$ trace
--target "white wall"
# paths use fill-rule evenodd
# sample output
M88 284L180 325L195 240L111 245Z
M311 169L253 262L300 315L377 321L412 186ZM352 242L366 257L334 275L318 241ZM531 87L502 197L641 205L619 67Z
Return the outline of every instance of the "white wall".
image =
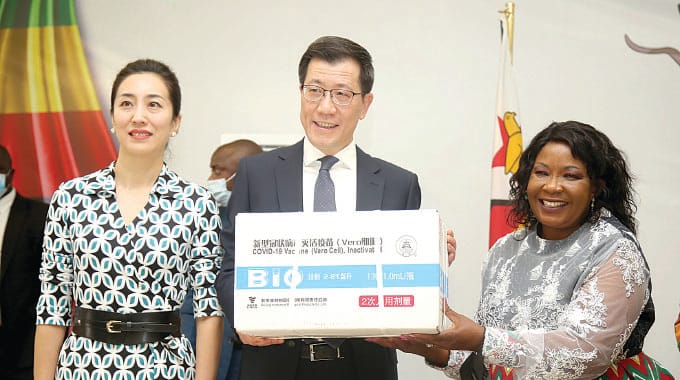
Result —
M309 43L320 35L343 35L363 45L372 53L376 70L375 99L367 119L360 123L355 140L368 152L419 173L423 194L423 208L437 208L455 231L458 241L458 257L450 272L453 308L470 315L475 311L479 288L479 269L487 248L491 145L499 53L498 10L504 8L504 1L427 0L422 2L394 0L324 2L313 0L263 2L244 0L171 1L167 0L78 1L77 10L84 46L103 108L108 111L109 90L115 73L130 60L150 56L171 64L181 81L184 96L182 132L172 142L171 166L185 177L202 183L207 178L209 157L223 134L262 133L302 134L298 116L297 61ZM680 269L680 257L674 237L679 227L680 157L677 146L680 136L677 119L680 92L680 66L664 55L644 55L632 51L624 44L624 32L640 45L680 47L680 17L675 0L518 0L516 13L515 64L525 143L551 121L573 119L590 123L607 133L627 154L636 177L639 202L640 238L652 270L657 318L644 349L667 366L675 375L680 375L680 354L675 346L673 324L680 308L677 276ZM411 355L400 355L400 378L439 379L444 377Z

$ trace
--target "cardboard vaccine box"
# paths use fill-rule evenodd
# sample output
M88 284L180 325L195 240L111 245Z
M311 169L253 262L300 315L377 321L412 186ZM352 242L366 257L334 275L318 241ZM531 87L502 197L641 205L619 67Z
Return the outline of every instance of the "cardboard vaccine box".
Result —
M447 294L447 254L445 229L436 210L397 211L262 213L240 214L236 216L234 325L237 330L251 335L267 337L348 337L393 336L409 333L436 333L443 330L448 320L443 313L442 298Z

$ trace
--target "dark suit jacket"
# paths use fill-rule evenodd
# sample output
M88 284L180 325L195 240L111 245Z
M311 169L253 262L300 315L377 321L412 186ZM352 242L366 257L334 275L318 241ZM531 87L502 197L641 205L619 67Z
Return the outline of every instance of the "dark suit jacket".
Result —
M303 141L294 145L242 159L239 164L232 195L228 206L231 225L221 237L225 252L222 268L217 280L218 295L227 317L233 323L234 257L235 217L240 212L295 212L303 210L303 191L302 187L303 165ZM421 194L416 175L385 161L369 156L357 147L357 197L356 211L419 209ZM290 341L283 344L265 347L243 346L241 378L247 380L294 379L299 353L299 346ZM354 352L357 371L363 380L391 380L397 378L396 351L359 339L351 339L350 343Z
M35 308L40 291L39 270L41 261L43 233L48 208L46 204L25 198L17 194L11 207L2 245L2 257L0 261L0 305L2 313L2 325L0 329L0 378L5 379L15 378L13 373L20 369L27 370L32 368L36 314Z

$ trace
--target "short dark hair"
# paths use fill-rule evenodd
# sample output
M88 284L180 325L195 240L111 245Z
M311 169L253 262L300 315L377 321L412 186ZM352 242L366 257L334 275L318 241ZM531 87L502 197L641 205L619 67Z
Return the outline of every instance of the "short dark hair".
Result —
M8 168L12 169L12 159L8 149L3 145L0 145L0 157L2 157L7 160L8 163L10 167Z
M533 227L537 222L531 210L527 196L527 189L537 155L548 142L559 142L568 145L573 156L585 164L589 178L598 186L593 209L587 216L586 220L595 221L599 216L599 210L603 207L612 212L631 232L636 233L637 222L634 216L637 209L634 199L634 191L632 185L633 179L623 153L618 149L606 135L590 125L576 121L552 122L535 136L521 156L518 170L510 179L510 195L512 202L512 210L507 221L514 226L523 225L528 228Z
M317 39L311 43L301 58L299 63L298 72L300 85L303 85L305 80L309 63L314 58L318 58L329 63L335 63L347 59L351 59L357 62L360 67L360 82L362 94L366 94L371 92L374 80L374 70L370 53L362 46L346 38L334 36L325 36Z
M115 99L120 85L129 75L144 73L154 73L160 76L164 82L167 88L173 109L173 119L179 115L181 107L181 91L178 80L174 72L165 64L153 59L140 59L129 63L123 68L119 72L114 80L111 92L111 112L113 112Z

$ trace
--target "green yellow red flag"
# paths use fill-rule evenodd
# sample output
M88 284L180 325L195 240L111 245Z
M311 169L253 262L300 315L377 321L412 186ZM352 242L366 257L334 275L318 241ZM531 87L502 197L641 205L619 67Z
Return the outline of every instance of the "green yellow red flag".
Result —
M74 0L1 0L0 5L0 143L9 150L15 171L14 186L22 195L31 198L49 199L56 188L63 181L96 170L106 165L115 158L115 146L98 102L83 48L76 17Z

